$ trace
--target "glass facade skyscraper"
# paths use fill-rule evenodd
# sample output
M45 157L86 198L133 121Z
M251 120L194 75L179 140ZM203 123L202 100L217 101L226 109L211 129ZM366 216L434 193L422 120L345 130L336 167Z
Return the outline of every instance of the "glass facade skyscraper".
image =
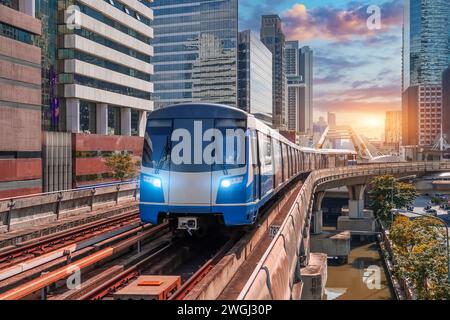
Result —
M257 118L265 122L267 125L272 126L272 108L273 104L272 89L272 54L267 48L252 31L247 30L239 33L239 47L238 66L238 95L239 107L247 112L254 114Z
M449 26L450 3L446 0L436 0L432 1L416 0L405 0L404 13L404 34L403 75L404 89L410 86L423 85L432 85L441 84L442 78L442 73L448 66L450 60L449 49Z
M403 132L402 141L403 145L418 145L422 147L431 146L440 138L442 119L442 74L449 64L450 58L449 42L450 32L449 16L450 12L450 3L446 0L404 0L403 56L403 75L402 79L403 93ZM411 93L417 93L413 97Z
M152 42L154 49L154 56L152 60L155 70L152 80L154 84L154 96L155 108L160 108L172 104L197 101L201 102L220 103L232 106L237 106L237 53L238 31L238 0L156 0L150 4L154 12L154 38Z
M285 58L285 36L283 32L281 18L277 15L262 15L261 32L260 37L262 42L267 46L272 53L273 61L273 123L274 127L278 129L285 130L287 127L287 123L288 115L286 105L286 81Z

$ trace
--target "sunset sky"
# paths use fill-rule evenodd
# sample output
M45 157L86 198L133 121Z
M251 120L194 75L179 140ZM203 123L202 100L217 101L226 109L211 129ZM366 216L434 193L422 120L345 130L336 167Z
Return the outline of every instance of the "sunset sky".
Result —
M308 45L315 51L315 120L320 116L326 116L327 111L336 112L338 123L349 124L369 137L380 137L384 130L385 111L401 109L401 84L402 0L381 0L359 1L337 0L306 0L302 1L288 0L240 0L240 30L251 29L259 33L261 14L279 13L284 23L284 30L288 40L300 40L301 46ZM366 9L371 5L378 5L381 10L381 29L372 31L367 28L366 22L369 16Z

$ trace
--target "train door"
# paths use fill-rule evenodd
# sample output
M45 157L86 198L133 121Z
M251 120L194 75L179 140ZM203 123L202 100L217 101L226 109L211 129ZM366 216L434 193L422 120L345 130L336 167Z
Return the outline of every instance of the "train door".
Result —
M260 166L260 185L261 199L268 194L273 190L274 186L274 172L273 157L272 138L264 133L258 132L258 139Z
M254 200L261 199L261 189L260 172L261 172L260 168L261 164L259 160L258 139L256 130L250 130L250 145L249 149L251 153L248 159L251 159L251 163L249 165L249 171L252 167L253 173L253 196Z

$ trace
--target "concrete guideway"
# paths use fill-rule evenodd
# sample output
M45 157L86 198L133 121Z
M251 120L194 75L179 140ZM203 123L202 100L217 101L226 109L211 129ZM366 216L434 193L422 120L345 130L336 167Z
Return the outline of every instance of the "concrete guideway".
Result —
M336 168L313 171L304 183L297 197L297 201L293 205L278 232L256 267L238 298L240 300L265 299L273 299L277 300L294 299L299 297L296 289L299 283L304 282L304 275L298 273L301 263L298 257L302 247L309 245L309 229L312 218L314 193L344 185L351 186L367 184L371 177L388 174L396 176L445 171L450 171L450 162L417 162L415 163L404 163L372 164L341 168ZM314 298L314 293L317 298L323 293L325 282L323 278L325 273L320 267L315 269L314 274L308 274L322 280L322 292L308 292L307 296ZM355 223L364 218L364 213L358 205L351 214ZM360 196L362 188L358 187L353 194ZM307 290L305 282L303 290ZM352 201L360 201L359 198ZM318 256L316 260L321 260Z

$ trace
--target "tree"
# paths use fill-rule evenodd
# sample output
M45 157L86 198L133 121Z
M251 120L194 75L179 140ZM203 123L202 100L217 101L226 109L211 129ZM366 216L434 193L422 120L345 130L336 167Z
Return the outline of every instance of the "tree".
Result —
M109 156L105 158L105 162L106 166L110 169L112 173L114 178L123 181L126 179L130 179L136 177L136 172L137 164L133 160L131 155L127 153L126 154L118 153L114 153Z
M409 183L399 182L391 175L384 175L373 178L369 183L369 190L370 206L374 211L374 212L382 221L387 222L391 214L391 210L395 208L403 208L412 205L418 195L415 186Z
M447 256L446 237L443 225L437 220L430 217L423 217L413 220L403 216L398 216L395 220L391 227L389 232L393 245L394 266L398 277L408 279L412 284L416 292L419 299L424 299L428 300L433 299L450 299L450 287L447 280Z

